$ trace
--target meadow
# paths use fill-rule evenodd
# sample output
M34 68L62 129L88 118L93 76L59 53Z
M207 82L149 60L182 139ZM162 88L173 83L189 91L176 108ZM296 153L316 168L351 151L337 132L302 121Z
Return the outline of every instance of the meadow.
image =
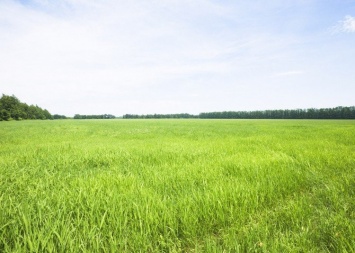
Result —
M355 252L355 120L197 120L73 120L0 122L0 252Z

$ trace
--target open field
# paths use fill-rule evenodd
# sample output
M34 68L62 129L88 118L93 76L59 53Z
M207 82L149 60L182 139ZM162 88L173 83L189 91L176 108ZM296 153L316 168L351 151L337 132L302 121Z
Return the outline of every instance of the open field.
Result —
M0 122L0 252L351 252L355 250L355 121L257 120L65 120L61 121L40 121Z

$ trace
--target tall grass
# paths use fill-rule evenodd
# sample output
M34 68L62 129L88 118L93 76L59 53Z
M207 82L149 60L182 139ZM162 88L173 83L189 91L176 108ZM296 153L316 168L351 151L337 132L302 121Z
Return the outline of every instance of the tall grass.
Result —
M42 121L0 122L0 252L354 252L355 225L355 121L243 120L146 120L78 121L68 120L64 121Z

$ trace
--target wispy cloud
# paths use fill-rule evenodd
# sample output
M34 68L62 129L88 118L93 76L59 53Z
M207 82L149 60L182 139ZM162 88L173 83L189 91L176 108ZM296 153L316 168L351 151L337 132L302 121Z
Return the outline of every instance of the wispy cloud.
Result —
M346 32L355 32L355 17L353 17L349 15L347 16L346 16L344 20L342 22L343 31Z
M340 33L342 32L347 33L351 33L355 32L355 17L348 15L346 16L345 16L343 20L339 21L337 25L333 27L333 32L336 33Z

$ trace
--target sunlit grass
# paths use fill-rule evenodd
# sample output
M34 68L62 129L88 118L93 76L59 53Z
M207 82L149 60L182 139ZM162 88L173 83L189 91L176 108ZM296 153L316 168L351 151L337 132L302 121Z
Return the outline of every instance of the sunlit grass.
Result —
M355 233L355 121L242 120L138 120L78 121L68 120L64 121L40 121L0 122L0 252L196 252L353 252Z

